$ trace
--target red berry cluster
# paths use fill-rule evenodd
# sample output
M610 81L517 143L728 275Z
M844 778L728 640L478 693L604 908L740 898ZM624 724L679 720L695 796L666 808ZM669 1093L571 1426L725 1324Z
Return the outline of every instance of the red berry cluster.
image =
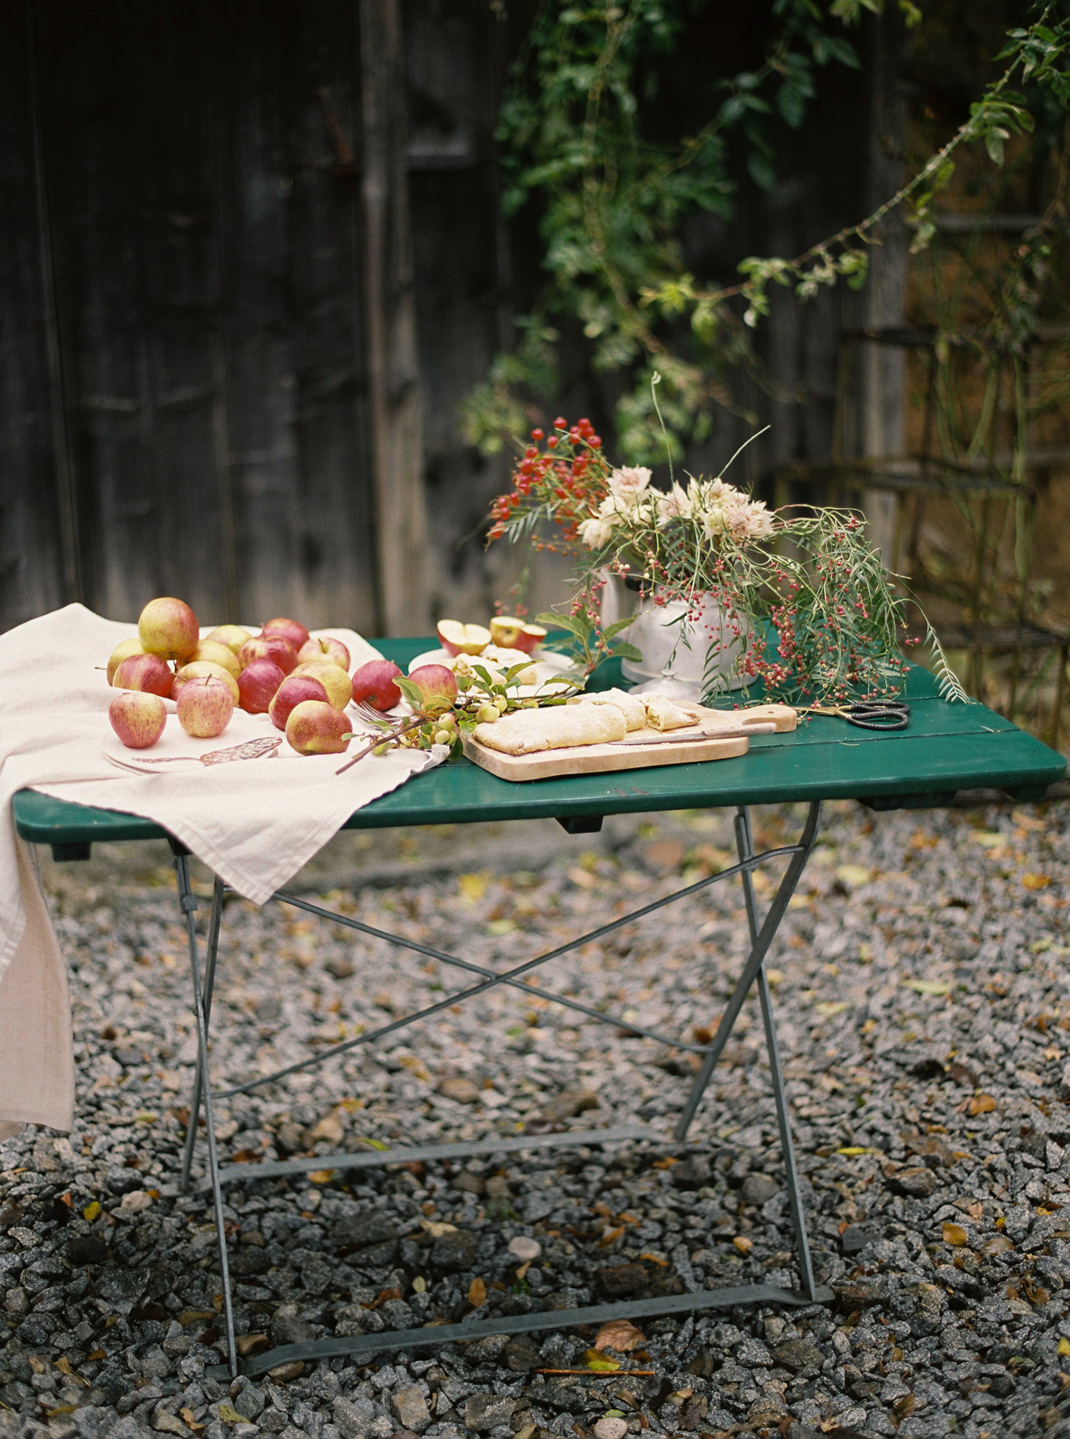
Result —
M491 527L487 539L494 540L504 535L510 519L538 508L544 508L562 530L562 545L535 537L534 544L536 549L571 550L578 541L578 525L593 514L608 491L609 466L602 452L602 440L586 417L571 426L564 417L554 420L553 433L548 438L540 427L531 430L531 442L513 469L513 490L496 498L491 507Z

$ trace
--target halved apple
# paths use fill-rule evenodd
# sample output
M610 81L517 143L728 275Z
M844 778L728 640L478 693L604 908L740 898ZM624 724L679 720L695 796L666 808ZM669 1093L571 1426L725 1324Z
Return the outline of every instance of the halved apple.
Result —
M463 624L454 620L444 619L438 622L437 633L443 648L451 657L460 654L479 655L491 642L491 632L483 626L472 624Z
M504 649L512 649L531 654L545 638L547 633L545 628L513 616L496 616L490 620L490 632L492 643Z

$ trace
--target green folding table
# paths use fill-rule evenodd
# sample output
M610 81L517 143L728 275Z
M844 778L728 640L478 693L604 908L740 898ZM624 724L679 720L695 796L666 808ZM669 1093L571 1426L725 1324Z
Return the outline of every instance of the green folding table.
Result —
M596 832L606 814L734 807L738 863L510 969L497 971L279 891L274 899L364 934L387 940L467 973L471 981L432 1005L244 1085L212 1090L208 1043L225 886L216 876L204 942L203 968L187 849L155 823L136 816L78 805L25 790L14 797L15 826L24 840L49 845L57 859L87 858L93 843L168 838L174 852L179 903L186 923L199 1052L182 1171L182 1188L188 1189L201 1109L204 1113L208 1173L201 1187L213 1191L217 1221L229 1365L220 1372L259 1374L289 1360L380 1352L478 1337L601 1322L625 1313L632 1319L764 1301L798 1306L830 1300L832 1291L815 1283L764 961L816 840L822 800L857 798L875 810L945 806L963 789L998 789L1017 801L1039 800L1067 771L1063 757L980 704L949 704L940 698L931 675L912 666L905 689L911 712L907 730L880 733L847 725L841 718L814 718L792 733L754 736L746 755L732 759L515 784L496 778L462 758L437 767L353 814L346 829L555 818L571 833ZM332 1168L350 1172L375 1165L665 1138L646 1127L629 1126L399 1148L377 1153L321 1155L276 1162L220 1166L216 1142L213 1101L265 1085L400 1029L500 984L514 985L604 1023L698 1054L701 1062L672 1138L682 1142L748 993L756 985L763 1019L800 1277L798 1291L760 1283L559 1311L535 1312L358 1336L337 1336L281 1347L239 1362L222 1209L226 1184ZM748 955L712 1042L703 1046L650 1030L530 983L533 970L668 904L735 875L741 880L751 942ZM749 805L803 801L808 811L798 842L756 853L752 844ZM756 866L786 858L786 869L764 914L759 911L752 876ZM382 640L374 643L404 668L431 640ZM621 683L612 663L596 675L596 688Z

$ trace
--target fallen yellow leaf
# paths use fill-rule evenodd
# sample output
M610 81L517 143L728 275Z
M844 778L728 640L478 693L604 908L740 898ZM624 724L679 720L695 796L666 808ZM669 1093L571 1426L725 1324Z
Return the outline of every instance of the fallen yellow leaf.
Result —
M458 887L462 899L469 903L475 903L485 895L487 887L487 881L485 875L478 873L469 873L458 876Z
M749 1254L753 1248L753 1241L749 1238L745 1236L738 1236L733 1239L734 1246L744 1255Z
M973 1116L994 1111L997 1107L997 1103L994 1097L986 1093L979 1093L969 1100L968 1113Z
M871 1148L863 1146L848 1146L840 1148L835 1151L838 1155L852 1157L873 1153Z
M416 1275L412 1282L412 1288L415 1293L425 1293L427 1289L426 1279L421 1275Z
M836 876L846 887L851 889L856 888L869 882L873 873L870 868L854 864L846 864L837 868Z
M98 1201L93 1201L83 1209L83 1216L86 1221L91 1222L97 1218L101 1211L101 1205Z
M1027 873L1022 876L1022 885L1029 890L1040 890L1049 886L1052 882L1051 877L1037 873Z
M486 1286L482 1278L477 1276L471 1283L469 1287L467 1296L469 1304L475 1307L479 1307L486 1301L487 1293Z
M1002 844L1005 838L1003 834L997 831L983 830L975 830L972 834L972 839L976 842L987 848L994 848Z
M620 1369L620 1363L601 1354L595 1349L588 1349L585 1353L585 1364L588 1369L595 1372L614 1372Z
M848 1002L842 1001L835 1002L820 1002L814 1005L816 1011L822 1018L830 1018L841 1013L849 1008Z
M951 983L947 981L919 980L904 980L905 986L920 994L930 996L941 996L949 993L952 987Z
M1067 1337L1063 1336L1059 1341L1057 1348L1057 1353L1061 1356L1066 1356L1070 1355L1070 1341Z
M332 1169L319 1170L309 1173L308 1178L310 1183L318 1185L325 1185L330 1183L334 1176L336 1171Z
M965 1230L960 1226L951 1222L945 1222L942 1227L942 1233L944 1242L954 1247L962 1247L968 1243L968 1238Z

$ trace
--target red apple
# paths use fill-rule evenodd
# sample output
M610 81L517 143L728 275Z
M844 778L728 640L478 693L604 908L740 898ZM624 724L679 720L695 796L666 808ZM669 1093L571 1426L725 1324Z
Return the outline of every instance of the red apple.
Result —
M181 690L189 683L207 678L214 678L225 684L231 693L233 702L237 704L241 696L237 681L231 673L224 667L208 660L194 660L183 666L174 677L170 696L177 701Z
M291 711L299 704L306 701L314 701L329 702L327 691L319 680L310 675L299 675L293 674L285 679L277 691L269 707L269 715L276 728L284 731Z
M302 675L309 675L320 681L327 693L327 699L336 709L344 710L352 698L350 678L347 671L329 660L325 660L299 665L293 672L293 676Z
M147 653L129 656L120 663L114 673L112 684L118 688L146 692L163 697L171 697L174 676L172 670L159 655Z
M107 681L110 686L113 682L115 672L122 661L131 656L144 653L139 638L135 636L121 642L113 651L108 661L107 668Z
M268 714L271 701L285 678L283 670L270 659L256 659L247 665L238 677L239 699L240 708L253 714Z
M309 639L309 631L297 621L287 618L275 618L264 625L261 630L261 637L266 638L272 635L280 635L289 641L297 653Z
M287 743L300 754L339 753L345 751L352 736L350 721L345 715L324 701L307 700L296 705L290 713L285 730Z
M214 676L206 676L202 678L192 679L184 685L177 699L178 722L188 735L199 738L213 738L221 734L230 722L234 708L234 700L228 686Z
M244 643L252 637L251 633L241 626L225 624L214 629L205 638L208 642L224 644L236 655Z
M418 667L409 673L408 679L415 684L420 691L422 701L416 712L429 716L440 715L451 708L458 695L458 683L452 671L440 664L431 664Z
M310 637L298 651L298 663L310 663L327 659L339 666L348 673L351 659L348 649L341 641L328 637Z
M513 616L496 616L490 621L490 632L493 644L504 649L514 649L530 655L545 638L547 633L546 629Z
M115 733L125 746L134 749L143 749L151 746L158 741L165 727L167 712L161 698L154 694L129 690L114 697L109 706L109 719Z
M368 662L359 668L353 676L351 690L353 700L358 703L366 703L380 711L386 711L401 702L401 692L393 680L402 673L401 669L391 661L381 659Z
M491 641L491 632L483 626L471 624L463 624L454 620L444 619L437 624L437 633L443 648L452 657L462 653L473 655L479 655Z
M173 597L161 597L151 601L143 608L138 623L138 635L143 650L170 660L184 660L195 650L199 639L198 621L191 608L181 600Z
M268 659L274 663L286 674L290 674L297 664L297 653L295 648L285 637L276 634L250 639L241 648L238 653L238 659L243 668L255 660Z

